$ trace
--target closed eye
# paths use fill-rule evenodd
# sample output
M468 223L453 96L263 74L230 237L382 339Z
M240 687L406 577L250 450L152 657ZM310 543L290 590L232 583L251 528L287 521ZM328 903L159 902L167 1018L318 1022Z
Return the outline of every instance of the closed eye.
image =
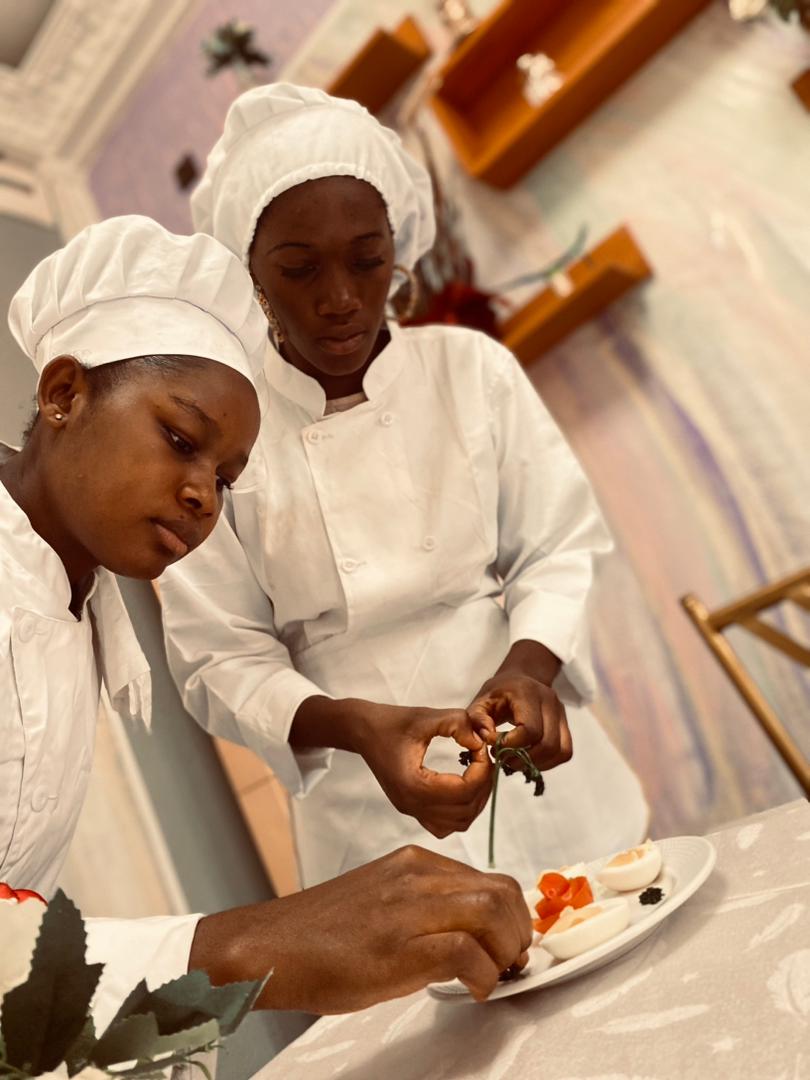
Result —
M377 258L358 259L355 264L358 269L363 270L371 270L384 265L385 260L379 257Z
M182 455L186 456L194 452L195 448L188 440L169 427L165 427L164 430L168 439L173 447Z
M312 272L316 268L312 263L305 266L293 267L281 267L282 276L294 279L302 279Z

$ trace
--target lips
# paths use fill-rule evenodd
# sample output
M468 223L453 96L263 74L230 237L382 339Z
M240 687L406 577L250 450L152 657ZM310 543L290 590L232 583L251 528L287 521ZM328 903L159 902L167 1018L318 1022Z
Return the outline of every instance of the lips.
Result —
M189 523L180 521L170 521L163 519L153 519L153 523L159 541L166 551L176 558L181 558L200 543L199 531L191 527Z
M339 333L317 338L319 346L326 351L338 355L346 355L356 352L361 345L367 334L366 330L361 327L352 326L341 328Z

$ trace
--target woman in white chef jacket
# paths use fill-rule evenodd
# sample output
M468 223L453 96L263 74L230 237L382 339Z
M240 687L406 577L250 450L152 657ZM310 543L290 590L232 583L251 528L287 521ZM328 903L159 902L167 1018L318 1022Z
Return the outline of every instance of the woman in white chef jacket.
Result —
M207 546L164 576L163 597L169 659L187 707L208 730L248 745L265 758L293 794L294 830L304 884L319 882L411 840L480 866L485 862L489 778L458 776L457 751L448 740L428 759L437 773L420 767L431 734L451 734L474 750L465 715L490 742L496 722L515 722L507 741L529 746L535 763L551 772L544 797L536 800L516 778L501 785L497 867L529 883L543 867L587 859L642 839L648 811L638 781L584 705L593 693L586 606L596 556L611 546L587 479L511 353L478 331L440 326L404 329L385 319L386 301L400 278L433 243L434 222L429 178L396 137L354 102L332 99L320 91L279 84L251 89L234 102L192 202L195 226L223 241L249 268L274 338L264 365L271 387L268 414L249 467L230 495L228 509Z
M97 712L102 695L120 712L149 722L151 678L111 572L151 579L203 542L219 516L223 490L238 478L257 434L265 325L240 262L209 236L175 237L147 218L130 216L91 226L37 266L11 302L8 325L40 373L37 416L22 451L0 447L0 882L50 895L55 887L85 794L92 758ZM205 916L88 922L88 957L106 964L93 1010L100 1030L142 976L153 987L194 967L207 970L215 982L261 977L274 970L260 1003L267 1007L346 1012L456 973L484 997L532 938L530 922L516 884L445 862L426 852L406 851L322 890ZM516 931L502 933L495 918L479 931L481 890L512 909ZM383 900L404 871L410 871L417 891L394 907ZM345 930L362 902L371 905L362 927ZM426 898L441 896L452 883L438 922ZM442 943L462 931L461 951Z

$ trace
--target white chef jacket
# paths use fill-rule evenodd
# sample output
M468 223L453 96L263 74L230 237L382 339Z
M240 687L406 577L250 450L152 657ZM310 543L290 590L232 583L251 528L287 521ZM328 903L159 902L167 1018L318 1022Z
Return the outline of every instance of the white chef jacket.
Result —
M536 799L517 776L501 782L498 799L497 868L533 883L540 868L591 858L642 839L648 813L639 782L583 704L593 693L586 611L595 555L610 549L610 540L585 476L515 358L493 339L469 329L433 326L405 329L390 325L391 339L364 375L365 402L325 417L324 390L269 348L265 366L272 393L257 444L212 537L160 579L169 661L187 708L208 731L253 748L294 795L293 822L303 883L312 885L412 841L479 866L486 865L487 812L466 832L438 842L413 819L395 811L360 757L343 751L293 753L287 739L297 707L310 695L352 696L398 705L465 707L518 639L538 640L564 661L555 688L567 704L574 745L574 760L548 773L546 796ZM437 739L427 764L459 772L456 744Z
M69 611L71 588L60 558L32 528L27 517L0 481L0 791L0 879L14 888L31 888L48 897L54 892L84 799L92 764L96 723L102 690L119 711L148 721L151 685L148 666L138 645L114 576L99 570L79 621ZM152 988L187 971L191 945L199 915L134 920L87 919L88 961L106 964L93 1005L97 1031L105 1028L130 990L145 976ZM0 443L0 461L11 452Z

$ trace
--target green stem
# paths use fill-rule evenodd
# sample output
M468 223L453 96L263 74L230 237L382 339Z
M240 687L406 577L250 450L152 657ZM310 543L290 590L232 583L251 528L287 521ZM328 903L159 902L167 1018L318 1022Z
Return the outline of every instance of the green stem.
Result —
M489 829L488 865L489 869L495 869L494 838L495 840L495 814L498 783L499 777L501 770L496 761L492 790Z

